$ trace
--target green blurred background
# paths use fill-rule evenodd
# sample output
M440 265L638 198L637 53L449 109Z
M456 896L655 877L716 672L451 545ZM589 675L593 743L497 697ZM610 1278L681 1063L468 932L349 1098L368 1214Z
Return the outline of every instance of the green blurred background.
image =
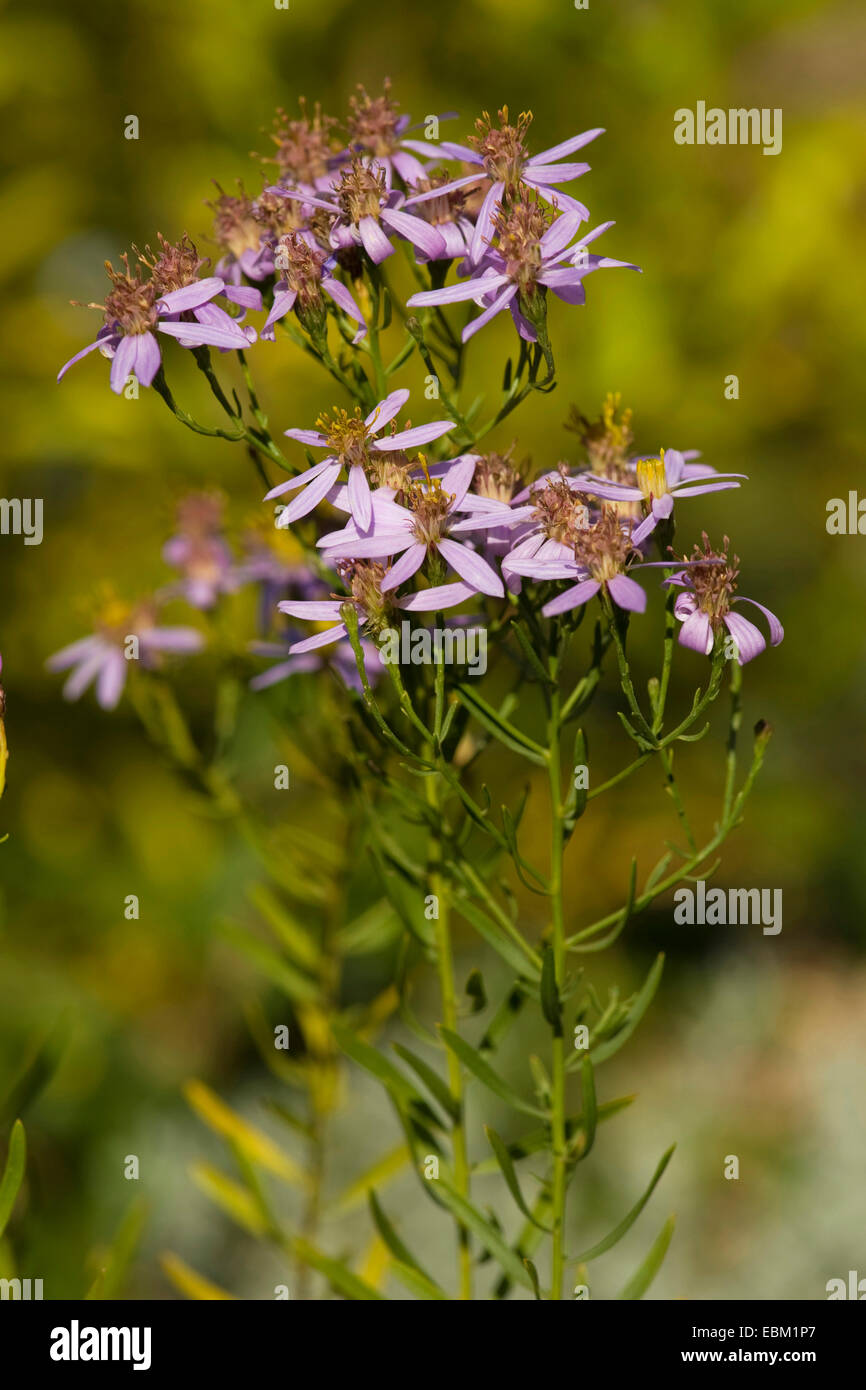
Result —
M714 467L749 473L749 487L708 501L702 512L742 557L742 589L781 615L786 641L747 670L745 726L766 717L777 731L745 827L728 843L721 883L784 888L784 932L672 928L669 907L634 924L617 956L593 961L593 980L635 986L656 949L669 951L667 978L641 1034L605 1073L604 1096L639 1090L639 1102L605 1131L572 1203L587 1245L632 1204L669 1141L680 1145L649 1214L597 1269L594 1296L613 1295L670 1210L679 1211L678 1233L653 1297L822 1298L827 1278L866 1268L863 1073L866 1008L862 698L863 540L825 534L826 501L857 487L861 476L866 174L862 72L866 19L862 6L798 0L594 1L579 11L566 0L376 3L294 0L286 11L266 3L47 3L4 6L0 82L5 134L2 149L4 495L45 498L45 540L39 548L3 536L2 646L11 756L0 820L0 1092L59 1021L68 1036L60 1067L27 1119L32 1152L27 1203L12 1230L21 1273L45 1277L46 1297L79 1296L92 1250L109 1238L135 1188L147 1191L151 1221L129 1291L136 1297L175 1297L155 1258L166 1245L240 1297L271 1297L279 1265L231 1228L192 1187L185 1168L210 1145L179 1091L193 1073L259 1122L262 1096L274 1091L250 1041L242 1004L262 988L215 937L213 922L238 907L254 868L236 833L207 815L148 744L128 704L105 716L90 695L70 707L42 665L51 652L89 631L93 603L108 580L121 595L143 595L169 578L159 556L178 496L191 487L223 488L238 526L258 511L261 488L243 452L181 429L152 391L131 402L108 392L106 363L93 355L56 386L57 367L93 336L99 316L68 303L104 297L103 259L187 229L205 254L212 181L259 190L258 151L277 104L293 112L300 93L341 115L357 81L377 92L385 75L412 118L459 110L442 134L462 140L483 108L532 109L535 150L601 124L579 192L596 220L617 219L603 246L645 273L592 276L585 309L552 311L560 390L532 400L490 442L531 453L541 467L577 454L563 423L571 401L593 415L609 389L633 407L639 448L697 447ZM631 852L648 868L675 825L655 777L647 772L583 821L568 862L575 925L620 899ZM673 111L696 104L783 108L783 151L771 159L757 147L680 147L673 142ZM309 423L332 393L284 340L250 355L275 430ZM364 1081L353 1079L332 1176L336 1183L377 1152L388 1114ZM310 698L286 686L241 710L247 750L265 776L273 761L263 708L310 738ZM686 791L705 830L715 817L720 773L718 739L682 754ZM513 330L503 321L474 341L468 384L493 388ZM391 1211L436 1259L450 1244L400 1182ZM202 418L213 418L190 362L173 352L168 375L180 400ZM207 710L208 659L179 676L185 704ZM614 769L629 751L599 736L599 756ZM682 652L677 699L700 678ZM125 1154L141 1155L142 1181L122 1181ZM536 811L527 840L543 855L544 819ZM411 362L398 383L423 391L421 365ZM722 1180L725 1154L741 1157L740 1182ZM479 953L468 935L459 940L464 975ZM141 895L141 920L123 920L123 898ZM139 116L140 139L123 138L127 115ZM725 399L725 377L739 376L739 400ZM617 700L611 686L599 708L612 719ZM314 790L294 803L315 818ZM682 538L697 530L681 508Z

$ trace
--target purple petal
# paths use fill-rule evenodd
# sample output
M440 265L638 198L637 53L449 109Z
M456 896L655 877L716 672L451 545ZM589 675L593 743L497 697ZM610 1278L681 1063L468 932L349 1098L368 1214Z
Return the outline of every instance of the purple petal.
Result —
M99 672L96 691L98 704L105 710L111 710L116 707L121 697L126 682L127 664L123 653L118 650L108 655Z
M497 181L492 184L485 197L478 214L469 250L470 260L477 265L483 254L492 239L494 230L494 216L504 194L504 183Z
M327 276L322 278L322 288L343 311L348 316L360 325L361 330L352 341L358 343L367 333L367 327L360 310L349 290L336 279Z
M425 178L426 172L425 167L412 155L403 149L394 152L392 159L393 164L403 181L408 184L413 184Z
M139 634L142 649L184 653L199 651L204 645L204 636L193 628L179 626L177 627L164 627L142 630Z
M320 432L315 430L293 429L288 429L284 431L284 435L298 442L315 447L329 447L329 442L326 436Z
M311 512L324 497L340 473L341 467L340 462L334 462L325 467L319 475L306 486L303 492L281 511L275 523L278 529L282 529Z
M67 372L69 368L94 350L105 345L108 340L109 335L106 334L99 337L93 342L78 352L63 365L58 373L57 380L59 382Z
M455 427L453 421L435 421L427 424L410 428L380 440L376 440L373 447L381 451L389 451L393 449L405 449L422 445L440 437Z
M339 619L342 604L342 600L285 600L276 604L279 611L290 616L315 621L331 621Z
M563 250L572 240L579 230L582 222L580 216L574 213L567 213L558 217L545 232L542 236L540 243L543 257L545 261Z
M158 325L159 331L180 340L183 347L191 347L209 345L230 349L245 348L249 346L250 340L239 325L230 330L224 327L198 322L192 323L161 320ZM235 321L224 315L227 320L234 325Z
M443 196L469 184L476 183L485 176L482 170L478 173L460 177L446 183L428 191L412 195L406 199L405 206L409 206Z
M434 586L397 600L397 606L408 611L424 612L446 610L476 596L477 591L474 586L460 582L454 582Z
M784 637L784 629L778 618L766 607L754 600L743 596L739 596L732 601L736 604L747 602L760 610L769 624L771 645L775 646L781 643Z
M224 281L219 277L214 276L191 284L170 292L159 299L156 306L160 314L172 314L192 310L211 300L216 295L224 291L226 287Z
M263 308L261 291L253 287L227 285L223 292L225 298L247 309L260 310Z
M349 469L348 484L348 494L351 511L361 531L368 531L373 518L370 486L363 468L360 464L355 464Z
M509 283L506 274L493 273L471 278L438 290L424 291L412 295L407 301L408 307L435 305L479 299Z
M371 535L364 537L349 538L324 547L324 558L328 561L344 558L352 559L367 558L379 559L400 553L414 543L413 535L406 530L396 531L381 531L376 527Z
M414 575L424 562L427 552L427 548L425 544L418 542L411 545L388 571L381 584L381 592L385 593L398 587Z
M539 153L535 158L535 163L549 163L566 157L604 133L604 128L594 128L568 139Z
M102 652L103 648L102 639L95 635L90 635L66 646L48 658L45 664L48 670L54 672L64 670L97 652Z
M679 643L705 655L709 655L713 648L714 638L713 630L708 615L701 610L697 610L684 620L679 636Z
M600 585L595 579L588 579L580 582L543 606L542 613L545 617L552 617L570 610L585 603L595 595L600 590Z
M140 384L145 387L150 386L161 364L161 355L159 345L153 334L149 332L135 336L135 353L132 370Z
M538 161L534 161L524 167L524 178L533 184L553 185L574 180L590 170L591 165L584 162L569 162L557 164L543 164Z
M442 537L437 544L438 550L460 577L480 592L496 597L504 597L504 587L500 577L484 559L466 545Z
M620 574L607 581L607 587L610 594L619 607L626 610L641 613L646 610L647 598L645 591L636 581L625 575Z
M307 485L325 469L334 464L335 460L331 459L326 459L312 467L276 486L267 493L263 500L268 501L285 493Z
M297 298L297 290L284 290L275 292L272 306L262 330L263 337L273 325L291 311Z
M364 422L369 433L376 433L389 423L399 412L409 399L410 393L409 389L402 388L392 392L374 407Z
M364 247L374 264L379 264L394 252L394 248L383 231L378 221L369 215L359 220L358 229L362 243Z
M383 209L381 215L382 221L405 239L417 247L430 259L439 259L444 257L446 249L444 241L435 227L419 218L395 209Z
M453 497L450 510L455 510L459 508L465 497L474 476L478 460L477 455L463 455L454 462L443 474L441 478L442 491Z
M765 650L766 642L761 632L755 625L738 614L730 612L724 617L723 622L734 639L737 647L737 661L742 666Z
M517 294L517 286L509 283L494 300L492 304L466 326L462 333L462 341L465 343L513 300Z
M344 623L339 623L326 632L318 633L308 638L293 644L288 649L289 655L299 654L320 648L338 641L347 634L347 629Z
M111 363L110 380L111 390L118 394L122 393L128 377L131 373L137 354L137 348L131 335L121 338Z

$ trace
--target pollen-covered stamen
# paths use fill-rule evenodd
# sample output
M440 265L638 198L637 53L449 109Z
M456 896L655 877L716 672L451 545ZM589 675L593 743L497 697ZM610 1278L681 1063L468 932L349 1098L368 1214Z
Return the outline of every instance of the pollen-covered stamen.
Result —
M503 259L505 272L513 282L519 286L522 296L527 296L534 290L542 265L541 239L550 224L551 212L537 200L523 199L499 210L495 216L494 223L498 247Z
M297 293L299 305L302 311L321 304L320 288L324 264L328 254L323 250L312 246L296 231L280 237L275 256L275 265L282 273L290 289Z
M393 489L396 502L402 505L404 492L409 480L409 474L413 466L404 451L383 451L375 450L370 454L368 473L370 480L377 487L387 487Z
M505 183L507 190L513 190L518 183L524 166L528 159L525 138L533 118L531 112L522 112L514 125L509 122L508 106L504 106L497 112L499 125L495 125L489 114L485 111L476 122L477 135L469 137L467 142L483 160L487 174L492 180Z
M683 556L685 564L691 562L689 577L700 610L707 614L714 631L718 630L730 608L732 599L737 590L737 581L739 573L739 556L728 556L729 538L725 535L721 551L713 551L706 532L702 532L702 546L695 544L691 557Z
M252 203L251 216L265 234L276 236L302 228L305 224L303 213L303 203L266 190Z
M645 499L649 502L654 498L659 499L667 493L668 485L664 460L664 449L658 458L639 459L636 464L636 473L638 485Z
M383 95L372 99L362 84L358 84L358 95L349 98L351 114L346 123L350 143L377 157L388 157L398 146L397 126L399 119L399 104L390 97L391 83L387 77L383 84Z
M180 242L173 244L158 233L159 253L154 253L148 245L143 253L137 252L139 262L151 271L151 279L159 297L194 283L198 278L201 267L209 263L207 259L199 256L197 250L185 232Z
M602 408L601 416L595 421L591 421L573 406L566 427L578 435L587 453L591 471L612 481L631 484L632 477L628 462L633 441L632 410L627 407L620 412L620 393L608 393Z
M589 512L587 507L568 485L563 477L550 482L534 494L535 510L532 516L540 525L545 537L570 547L577 546L579 533L585 533L589 525Z
M335 118L323 114L319 102L314 105L312 117L308 113L304 97L299 100L301 118L291 119L283 108L278 108L270 137L276 148L275 156L263 158L263 163L276 163L283 178L302 183L312 184L328 172L330 161L335 152L335 145L331 133L337 122Z
M345 409L335 408L330 415L322 413L316 421L316 428L326 436L330 449L349 467L360 465L366 467L369 463L368 430L359 408L355 407L354 414L349 414Z
M473 480L473 490L477 495L500 502L509 503L521 486L521 477L511 461L513 446L505 453L492 453L479 457Z
M378 221L381 204L386 194L384 172L375 170L361 160L354 160L348 169L344 170L336 190L336 198L345 217L355 226L365 217L372 217Z
M385 568L379 561L353 560L342 560L337 562L336 569L349 595L347 600L343 595L335 594L331 597L352 603L356 608L368 631L375 636L387 625L393 602L391 595L382 593L381 588L386 572Z
M121 259L125 268L121 271L115 270L109 261L105 262L106 271L112 283L112 287L103 304L92 304L87 307L103 309L106 325L110 327L118 326L123 334L128 336L150 332L156 325L158 317L155 305L159 296L153 281L142 281L140 266L136 266L134 274L129 271L128 256L125 252Z
M606 582L625 571L629 558L635 551L628 536L624 531L616 508L604 506L600 517L593 525L578 533L575 539L574 552L577 563L587 569L591 577L600 583Z
M413 516L413 531L417 540L428 546L439 541L443 537L445 520L454 501L454 497L443 490L440 479L427 476L423 481L411 481L406 488L406 503Z
M228 195L220 189L220 197L209 204L214 213L214 238L220 246L236 258L240 258L246 250L259 250L261 239L261 226L255 219L252 200L244 193L241 185L239 196Z

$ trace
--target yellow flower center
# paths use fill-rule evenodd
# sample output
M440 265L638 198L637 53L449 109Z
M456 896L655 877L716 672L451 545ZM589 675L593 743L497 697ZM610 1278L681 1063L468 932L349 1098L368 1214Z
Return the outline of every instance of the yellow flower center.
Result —
M658 499L667 493L668 487L664 459L664 450L659 458L644 459L638 460L636 466L637 480L644 497L648 502L652 497Z

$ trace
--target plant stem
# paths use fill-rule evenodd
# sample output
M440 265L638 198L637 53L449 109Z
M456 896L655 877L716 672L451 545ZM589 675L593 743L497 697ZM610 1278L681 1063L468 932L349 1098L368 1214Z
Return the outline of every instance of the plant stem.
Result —
M563 906L563 864L564 840L561 775L560 726L560 695L558 683L551 695L548 729L548 767L551 811L551 856L549 882L552 914L554 964L557 992L561 995L564 983L565 963L565 948ZM564 1233L567 1171L566 1162L565 1091L565 1065L564 1040L561 1030L552 1038L552 1136L553 1170L552 1214L553 1228L550 1299L557 1301L562 1299L564 1255ZM551 659L551 676L557 676L556 661Z
M437 915L435 919L436 953L444 1025L453 1032L457 1032L457 1010L447 884L439 869L442 859L441 838L433 835L430 844L430 890L437 900ZM448 1048L447 1061L449 1090L459 1110L459 1120L454 1123L452 1131L455 1188L462 1197L469 1199L469 1170L466 1144L463 1079L459 1058ZM468 1229L458 1225L458 1268L461 1300L472 1300L472 1269ZM441 814L438 775L425 778L428 803L434 811Z

